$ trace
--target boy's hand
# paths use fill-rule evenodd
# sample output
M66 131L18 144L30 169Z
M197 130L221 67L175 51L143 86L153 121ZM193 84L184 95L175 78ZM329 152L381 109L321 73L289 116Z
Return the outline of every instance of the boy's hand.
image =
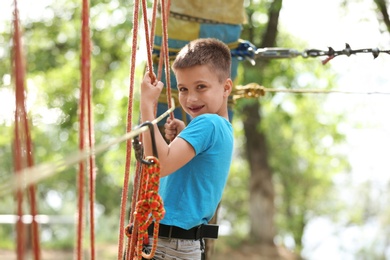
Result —
M185 123L182 121L178 119L174 119L168 118L166 123L164 124L165 132L165 138L171 141L185 128Z
M146 73L141 84L141 105L143 106L154 107L158 102L158 98L164 85L161 81L154 80L156 81L153 82L151 81L150 72L146 72Z

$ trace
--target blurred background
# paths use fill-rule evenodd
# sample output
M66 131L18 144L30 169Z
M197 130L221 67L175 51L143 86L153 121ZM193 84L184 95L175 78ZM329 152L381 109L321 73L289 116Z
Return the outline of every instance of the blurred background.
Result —
M325 93L269 93L259 98L239 98L232 107L234 116L232 121L235 133L235 154L228 183L218 213L221 237L216 241L212 259L390 259L390 122L388 114L390 110L390 56L382 52L375 60L370 52L348 56L337 56L324 65L320 62L328 57L309 58L257 59L255 65L243 58L238 64L236 86L255 83L271 89L321 90ZM35 164L56 161L78 150L78 103L80 82L81 2L72 0L49 0L33 1L19 0L19 6L27 71L26 78L27 107L31 124ZM389 0L358 0L354 1L332 0L324 2L305 0L288 1L276 0L263 1L245 0L243 4L247 22L242 25L241 39L249 41L258 48L281 47L302 51L306 49L343 50L347 42L353 49L376 48L390 50ZM90 9L92 48L92 66L93 105L96 145L125 134L128 101L133 5L132 1L112 0L92 1ZM77 165L37 183L38 213L48 217L40 226L40 238L44 259L72 259L75 242L76 187ZM125 163L126 145L122 143L97 156L96 205L96 228L98 259L112 259L117 256L120 205ZM14 84L12 80L12 28L13 0L0 1L0 182L7 180L13 173L13 127L15 105ZM0 197L0 259L15 259L15 198L13 193ZM136 87L142 77L146 58L141 40L137 64ZM354 94L328 93L332 90L354 92ZM87 248L89 242L87 236L85 242Z

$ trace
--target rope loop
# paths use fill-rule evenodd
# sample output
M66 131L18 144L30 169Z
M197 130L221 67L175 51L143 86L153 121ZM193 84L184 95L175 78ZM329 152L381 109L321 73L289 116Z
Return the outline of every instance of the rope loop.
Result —
M163 201L159 194L158 194L160 178L160 164L157 158L153 156L149 156L144 159L150 163L146 164L143 164L141 190L142 192L140 198L136 204L134 215L138 227L136 253L133 259L140 259L144 258L149 259L153 258L157 247L159 222L165 216L165 210L163 205ZM148 228L154 221L153 243L151 251L148 255L142 252L143 246L148 243Z

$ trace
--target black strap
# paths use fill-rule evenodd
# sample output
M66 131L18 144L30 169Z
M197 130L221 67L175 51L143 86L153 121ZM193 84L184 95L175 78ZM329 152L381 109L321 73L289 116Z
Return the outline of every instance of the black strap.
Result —
M171 226L162 224L159 224L159 237L172 238L181 239L185 239L198 240L203 238L218 239L218 231L219 225L200 225L192 228L188 230L180 228L175 226ZM154 228L154 222L148 227L148 234L152 236Z

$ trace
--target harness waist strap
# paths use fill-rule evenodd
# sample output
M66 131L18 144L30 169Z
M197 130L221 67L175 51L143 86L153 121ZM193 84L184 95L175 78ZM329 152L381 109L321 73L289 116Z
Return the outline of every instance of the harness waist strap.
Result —
M183 239L198 240L203 238L216 239L218 238L218 233L219 225L200 225L192 228L188 230L184 229L174 226L165 225L163 224L159 224L159 237L170 238ZM153 235L154 223L152 223L148 228L148 233L151 237Z

